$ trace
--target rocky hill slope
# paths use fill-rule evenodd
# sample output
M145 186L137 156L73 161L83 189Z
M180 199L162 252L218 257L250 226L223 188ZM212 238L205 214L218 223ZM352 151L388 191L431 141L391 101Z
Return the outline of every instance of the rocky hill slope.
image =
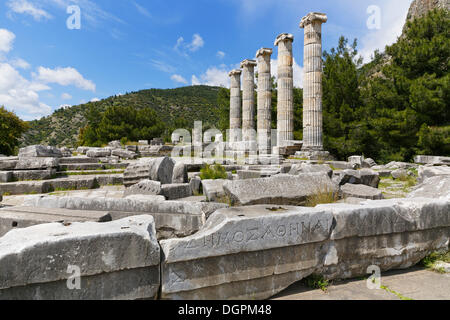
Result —
M91 102L86 104L63 108L57 110L50 116L30 122L31 129L22 137L22 146L37 144L51 145L56 146L74 146L76 142L80 129L86 125L86 113L91 106L102 112L109 106L133 106L137 108L150 107L157 111L162 120L169 125L176 119L182 118L191 123L195 120L199 120L203 121L205 125L216 125L219 120L217 103L218 87L200 86L190 86L176 89L152 89L129 93L121 96L113 96L98 102Z

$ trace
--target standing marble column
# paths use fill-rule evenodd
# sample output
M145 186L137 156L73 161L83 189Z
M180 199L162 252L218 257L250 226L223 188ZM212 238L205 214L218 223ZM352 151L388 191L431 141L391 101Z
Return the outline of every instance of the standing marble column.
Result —
M230 139L229 143L235 143L241 141L241 124L242 120L241 115L241 75L242 71L239 69L235 69L229 73L230 78Z
M255 60L243 60L240 66L242 69L243 92L242 111L242 125L243 141L256 141L255 128L254 114L255 98L254 94L255 92L255 80L254 69L257 64Z
M323 151L323 124L322 101L322 24L328 21L326 14L320 13L310 13L302 19L300 24L300 28L304 28L304 86L303 95L304 99L303 106L303 146L302 151L308 152Z
M294 122L293 86L293 64L292 45L295 37L292 34L284 33L276 37L275 46L278 46L278 91L277 114L277 123L278 139L277 143L278 147L282 147L286 146L293 140Z
M258 67L258 80L257 103L257 125L258 145L259 155L267 155L271 154L271 119L272 88L271 73L271 56L274 50L267 48L263 48L257 51L256 55Z

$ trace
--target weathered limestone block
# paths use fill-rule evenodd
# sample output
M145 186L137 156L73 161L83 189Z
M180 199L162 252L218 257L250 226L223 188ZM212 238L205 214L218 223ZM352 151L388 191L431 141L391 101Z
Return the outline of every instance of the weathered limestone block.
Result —
M160 194L166 198L168 200L175 200L185 198L192 196L192 192L190 184L185 183L187 184L181 183L183 184L170 184L162 185Z
M59 168L63 171L79 171L98 170L104 170L105 168L103 164L97 162L95 163L78 163L60 164ZM97 158L91 158L94 159L99 159Z
M446 176L435 176L427 179L422 183L420 185L416 186L415 190L410 193L407 197L410 198L417 198L421 197L430 198L445 198L450 199L450 175Z
M0 171L7 170L14 170L18 162L18 159L15 158L10 160L9 158L4 158L4 160L0 160Z
M360 184L359 185L353 184L345 184L345 185L341 187L341 193L344 198L359 198L373 200L380 200L384 198L382 192L378 189L368 186Z
M338 171L335 180L340 186L344 185L348 183L353 184L361 184L369 186L374 188L378 188L380 180L379 174L375 171L368 169L364 169L360 170L348 170Z
M124 147L126 148L125 149L130 152L137 153L138 151L138 145L128 145Z
M338 204L317 206L317 209L332 210L335 221L335 227L331 235L329 246L329 252L333 254L335 258L333 262L317 270L316 274L321 274L330 279L340 279L351 278L366 275L368 267L374 265L379 267L382 272L393 269L406 269L416 264L433 251L448 250L450 233L450 202L446 200L435 200L423 199L405 199L368 201L360 205L352 205Z
M122 147L122 145L120 141L118 140L114 140L116 141L112 141L108 143L108 147L109 147L116 149L121 149Z
M348 162L354 164L356 164L361 168L363 164L364 160L364 156L352 156L348 158Z
M160 281L159 276L160 248L156 239L154 219L150 216L138 216L107 223L95 223L89 222L66 225L54 223L34 226L29 228L11 231L1 239L0 248L0 299L31 299L35 300L50 299L148 299L155 298L158 292ZM68 266L76 266L81 269L81 290L68 290L67 281L73 273L68 272Z
M134 152L121 149L113 149L111 153L112 156L116 156L123 159L133 159L137 158L137 154Z
M20 158L16 165L15 170L43 170L47 169L56 168L59 166L59 159L57 158L52 158L36 157L34 158Z
M54 169L49 169L51 170L31 170L15 171L11 172L12 174L12 178L13 179L8 181L13 181L13 180L18 181L42 180L48 180L54 178L58 170ZM1 177L1 172L0 175Z
M188 177L188 168L185 164L181 162L177 162L175 165L173 170L172 183L187 183L189 182Z
M337 192L337 188L326 173L312 173L310 174L300 174L295 176L291 175L278 175L268 178L231 181L226 182L223 187L232 204L246 206L260 204L291 205L304 205L308 198L314 194L325 190L330 191Z
M333 171L330 166L326 164L320 165L316 165L304 163L301 164L296 164L292 165L291 169L289 173L289 174L293 175L297 175L301 173L310 173L325 172L332 179Z
M404 169L398 169L391 172L391 176L395 179L404 179L408 177L408 171Z
M200 194L201 190L202 181L201 180L199 177L195 177L191 178L189 183L191 187L192 193L193 195L197 195Z
M81 146L77 148L76 151L78 154L82 154L84 155L92 148L88 147L85 147Z
M419 182L423 182L427 179L431 177L438 176L446 176L450 175L450 167L445 166L442 166L438 167L420 167L418 171L419 176L418 180Z
M418 168L419 166L420 165L410 163L402 162L396 162L394 161L389 163L384 166L387 169L395 170L398 169L409 169Z
M362 164L362 168L372 168L378 164L373 160L374 159L368 158L364 160Z
M397 199L391 200L366 201L358 205L340 204L321 205L314 208L263 205L220 210L213 214L202 229L198 233L183 239L173 239L160 242L164 257L161 266L161 298L166 299L185 299L190 300L213 299L267 299L292 284L314 273L322 275L329 279L344 279L367 275L367 267L374 265L379 266L382 272L410 267L435 250L448 250L450 231L450 201L427 199Z
M114 174L110 175L99 175L95 177L96 180L99 186L123 185L123 175L119 174Z
M358 165L343 161L329 161L326 163L335 168L345 170L356 170L357 168L357 166Z
M313 244L326 240L331 233L332 217L330 212L304 208L286 207L274 213L269 206L257 206L217 211L200 232L184 239L173 239L160 242L164 255L162 270L162 299L267 299L293 283L311 274L317 265L321 265L325 256L324 250Z
M161 192L161 183L158 181L149 180L147 179L148 180L143 180L138 183L133 185L126 189L124 193L124 197L126 197L132 195L159 195Z
M1 237L13 229L22 228L26 228L35 225L49 223L66 223L90 221L95 222L108 222L112 220L112 218L110 214L106 212L88 211L79 211L63 209L35 208L29 207L7 207L9 208L0 209L0 237Z
M38 145L32 145L34 146L30 146L23 148L22 147L19 151L19 156L18 154L19 159L26 158L34 158L38 157L49 158L55 157L58 158L62 157L62 153L59 149L55 147Z
M2 184L0 184L0 193L12 195L29 194L37 194L46 193L50 191L50 185L48 181L33 181L29 182L13 182Z
M72 156L72 152L69 148L65 147L59 149L61 152L61 157L70 157Z
M74 157L64 157L60 159L60 165L71 164L96 164L98 163L98 159L93 158L89 158L85 156L76 156Z
M127 187L137 183L142 180L148 179L161 182L161 184L171 184L175 163L172 158L166 157L151 159L146 159L136 164L128 166L124 173L124 185Z
M222 200L225 196L224 185L228 180L221 179L217 179L215 180L203 180L201 181L203 190L203 193L206 197L208 201L213 202Z
M0 172L0 181L1 183L5 183L13 181L13 172L9 171L3 171L5 172Z
M269 169L258 171L260 170L241 170L237 171L238 179L241 180L250 179L263 178L270 177L275 175L280 174L280 169L274 169L276 168L270 169L269 167ZM229 179L229 180L233 180L235 179L230 178Z
M427 156L419 155L414 158L414 162L417 164L424 164L443 165L450 165L450 157L431 156Z
M99 158L111 156L111 149L109 148L90 148L86 153L87 157L94 158Z
M36 196L27 198L24 202L24 206L51 208L61 208L75 210L105 211L111 214L114 219L142 214L150 214L155 218L156 228L158 232L158 238L179 237L184 237L192 234L198 231L212 213L219 209L228 207L227 205L219 203L190 202L180 201L165 201L160 197L151 200L137 199L90 198Z

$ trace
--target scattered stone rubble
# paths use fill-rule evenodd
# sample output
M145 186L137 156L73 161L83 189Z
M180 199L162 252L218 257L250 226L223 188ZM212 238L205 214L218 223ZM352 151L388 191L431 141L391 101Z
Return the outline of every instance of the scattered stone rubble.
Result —
M332 161L288 160L278 165L224 165L229 179L217 180L201 180L199 173L204 161L186 162L164 156L134 160L133 148L119 148L119 142L114 142L104 149L78 148L76 152L99 157L81 155L66 157L68 150L34 147L21 151L21 156L0 158L0 227L0 268L8 271L0 274L0 299L264 299L272 296L296 282L312 274L319 274L329 279L341 279L366 275L367 266L376 264L384 271L407 268L416 264L425 256L436 250L448 250L450 231L450 170L439 160L425 165L395 162L378 166L373 160L355 156L347 162ZM400 179L405 175L418 178L418 185L404 198L384 200L383 190L378 189L381 179ZM92 189L111 184L119 185L119 197L83 197L82 193L71 195L72 190ZM81 266L81 290L68 290L66 283L70 275L67 271L68 264ZM329 193L343 202L307 208L308 201L318 193ZM19 204L9 205L8 200L16 194L24 195ZM31 264L35 271L25 278ZM157 140L152 147L161 147Z

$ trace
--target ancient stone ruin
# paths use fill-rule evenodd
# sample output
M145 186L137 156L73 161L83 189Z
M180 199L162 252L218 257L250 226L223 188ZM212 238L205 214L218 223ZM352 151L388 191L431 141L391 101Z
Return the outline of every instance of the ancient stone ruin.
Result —
M321 26L328 18L322 13L309 13L299 25L305 29L305 119L303 144L293 140L293 69L292 35L284 33L277 37L278 55L278 134L274 137L271 132L271 78L270 59L274 49L264 48L257 51L255 60L244 60L239 70L231 71L230 136L226 143L218 132L203 133L201 127L195 126L192 141L179 135L174 139L182 146L166 145L159 139L126 146L115 140L103 148L82 147L70 150L44 146L31 146L20 150L18 157L0 157L0 299L188 299L268 299L295 283L313 275L330 279L348 279L367 276L368 268L375 266L384 271L411 268L433 252L448 252L450 233L450 158L418 155L413 163L392 162L381 166L371 159L356 154L345 161L331 161L323 147L321 93ZM205 156L211 146L216 150L225 149L231 157ZM305 157L278 158L283 148ZM259 71L257 99L254 99L255 66ZM237 162L235 156L247 156L245 161ZM176 152L186 150L188 157ZM260 156L255 162L251 152ZM241 100L241 75L243 96Z

